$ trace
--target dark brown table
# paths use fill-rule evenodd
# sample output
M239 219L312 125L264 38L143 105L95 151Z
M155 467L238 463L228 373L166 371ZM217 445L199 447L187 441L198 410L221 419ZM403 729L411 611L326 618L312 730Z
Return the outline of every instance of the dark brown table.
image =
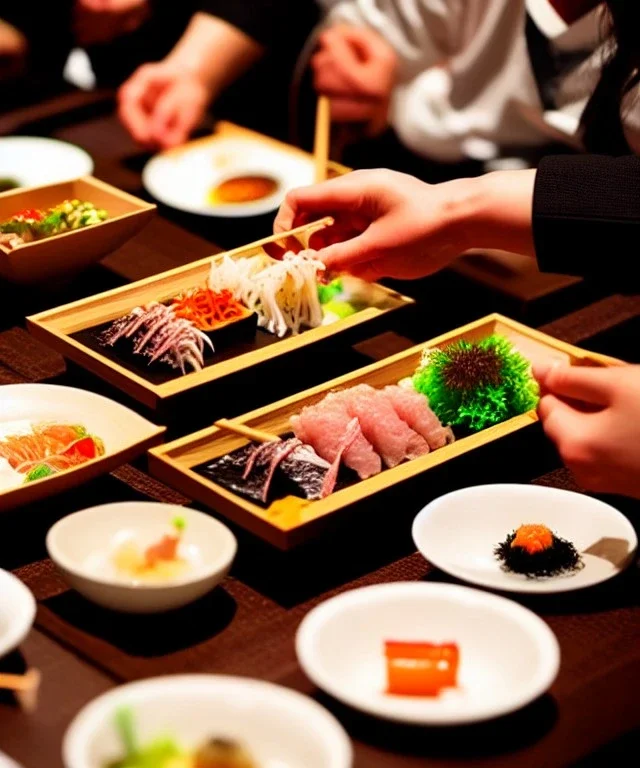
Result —
M341 719L355 743L356 768L477 765L552 768L568 765L615 765L640 741L640 577L637 564L622 576L602 586L573 595L521 600L545 618L557 635L562 651L561 673L549 693L520 712L499 721L462 729L411 728L381 723L347 709L315 690L295 663L294 638L297 625L310 608L333 594L362 585L399 580L448 580L415 553L410 536L410 514L390 509L345 525L338 533L285 556L238 530L239 555L231 576L211 596L169 617L121 617L91 606L65 586L46 557L43 538L49 526L63 515L93 504L130 499L151 499L186 504L190 501L146 475L144 459L48 502L6 513L0 521L0 565L16 572L33 591L39 603L36 626L19 652L0 662L0 669L17 671L33 665L44 673L40 706L34 714L24 714L9 696L0 697L0 748L29 768L60 768L61 739L73 715L93 697L122 682L164 673L211 672L254 676L274 681L315 696ZM263 233L269 222L256 220L241 227L198 221L162 209L153 223L105 262L69 283L24 292L2 285L20 300L4 306L0 318L0 384L33 381L99 386L26 335L22 315L203 257L215 251L214 241L247 242L246 232ZM411 513L443 489L467 485L472 479L532 482L575 489L575 485L535 426L517 441L473 457L474 468L459 462L448 469L447 478L424 477L414 498L402 500ZM14 129L46 130L86 147L95 156L97 176L139 194L142 158L109 114L58 114L49 107L44 124L39 113L3 120ZM640 297L613 294L567 314L560 309L544 330L568 341L639 362ZM407 330L416 342L488 310L503 309L497 296L445 274L420 285L421 297L465 296L449 314L426 312ZM381 357L410 342L400 335L390 333L353 349L336 349L333 369L354 367L370 357ZM614 504L639 521L637 504L616 498Z

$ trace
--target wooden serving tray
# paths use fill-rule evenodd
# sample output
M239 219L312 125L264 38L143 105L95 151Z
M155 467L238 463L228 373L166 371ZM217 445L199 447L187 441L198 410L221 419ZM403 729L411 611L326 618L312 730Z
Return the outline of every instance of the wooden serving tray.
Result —
M245 351L234 355L232 350L221 350L218 360L199 371L181 375L147 373L144 367L128 365L109 350L103 350L89 339L88 330L108 323L122 316L135 307L153 301L165 301L184 290L205 284L212 263L220 260L224 254L218 254L143 280L27 318L28 327L32 334L69 359L84 367L148 407L155 409L168 399L230 375L369 322L397 309L414 304L414 300L380 285L371 286L374 304L342 320L281 339L260 332L261 342L242 347ZM275 255L293 245L307 247L314 233L333 223L329 217L282 234L227 252L233 259L264 253Z
M21 188L0 194L0 220L5 220L19 211L30 208L47 209L72 198L93 203L98 208L105 208L110 218L104 222L81 229L69 231L47 238L23 244L11 249L0 244L0 277L11 282L22 283L33 283L79 271L117 249L138 232L155 214L156 206L126 193L93 177L87 177L77 180L26 189Z
M248 439L214 426L149 451L150 471L167 483L281 549L288 549L313 536L328 516L441 464L517 431L538 421L534 410L470 436L459 439L454 443L338 491L322 500L310 502L302 500L298 509L279 512L277 502L266 509L218 485L193 471L194 468L243 446ZM237 418L232 422L273 434L281 435L290 432L289 419L304 407L320 400L331 390L363 384L379 387L394 384L415 372L425 348L442 347L461 339L479 340L495 333L508 337L531 362L556 360L575 365L605 366L620 364L617 360L579 349L497 314L494 314L366 367Z

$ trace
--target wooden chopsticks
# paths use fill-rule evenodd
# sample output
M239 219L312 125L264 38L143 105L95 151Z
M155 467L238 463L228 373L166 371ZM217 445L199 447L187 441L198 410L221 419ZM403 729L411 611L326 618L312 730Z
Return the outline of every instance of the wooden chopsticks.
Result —
M315 180L317 184L327 179L330 148L331 120L331 107L329 97L321 95L318 99L316 116L314 149L315 169Z
M256 442L265 443L282 440L279 436L260 430L254 429L243 424L234 422L226 419L220 419L213 424L220 429L228 431L248 438Z

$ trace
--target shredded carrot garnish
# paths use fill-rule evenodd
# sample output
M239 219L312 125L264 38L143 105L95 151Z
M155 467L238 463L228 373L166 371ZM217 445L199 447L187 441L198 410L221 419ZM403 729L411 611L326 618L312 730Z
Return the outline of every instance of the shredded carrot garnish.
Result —
M199 329L205 331L212 331L221 325L244 317L248 311L240 302L235 299L231 291L225 289L218 293L213 292L208 287L191 291L173 300L173 309L176 316L189 320Z

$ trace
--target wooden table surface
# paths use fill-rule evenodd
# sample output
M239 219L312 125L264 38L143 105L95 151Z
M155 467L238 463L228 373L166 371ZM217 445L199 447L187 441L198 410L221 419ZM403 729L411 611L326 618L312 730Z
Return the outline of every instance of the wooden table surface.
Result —
M66 587L47 559L43 540L49 525L64 515L92 504L131 499L153 499L185 504L190 501L146 475L144 459L55 499L3 515L0 524L0 566L15 571L33 591L39 603L36 626L20 651L0 663L3 671L35 666L43 673L42 696L36 713L26 715L8 696L0 697L0 748L28 768L61 768L61 739L72 717L89 700L119 683L168 672L215 672L253 676L281 683L314 696L339 717L354 741L357 768L412 768L416 766L515 766L525 768L618 764L623 749L635 746L640 728L640 577L637 564L612 582L579 594L519 600L540 614L557 634L563 656L560 674L549 693L519 713L494 722L461 729L410 728L381 723L345 708L316 691L298 668L293 644L296 628L305 613L327 597L361 585L402 580L449 580L416 554L410 538L410 521L414 511L442 491L480 481L530 482L575 489L573 482L536 426L515 441L475 455L472 462L457 462L444 473L423 478L419 498L405 499L394 509L346 524L339 534L285 555L238 531L239 555L230 577L211 596L168 617L120 617L92 606ZM217 250L213 243L239 244L265 232L266 219L234 225L194 220L161 209L159 216L138 236L99 266L69 283L24 292L2 285L16 300L4 304L0 318L0 383L42 381L100 387L25 335L21 316L205 256ZM639 362L640 297L611 295L557 319L543 330L574 343ZM57 120L55 134L87 148L96 159L96 176L139 194L142 159L110 114ZM445 275L420 285L432 303L407 332L418 342L491 309L503 310L495 296ZM336 349L331 371L347 370L371 357L389 354L408 341L389 334L353 349ZM612 502L635 520L640 519L637 504L617 499ZM433 300L444 293L452 313L432 311ZM458 289L467 293L458 307L450 300Z

